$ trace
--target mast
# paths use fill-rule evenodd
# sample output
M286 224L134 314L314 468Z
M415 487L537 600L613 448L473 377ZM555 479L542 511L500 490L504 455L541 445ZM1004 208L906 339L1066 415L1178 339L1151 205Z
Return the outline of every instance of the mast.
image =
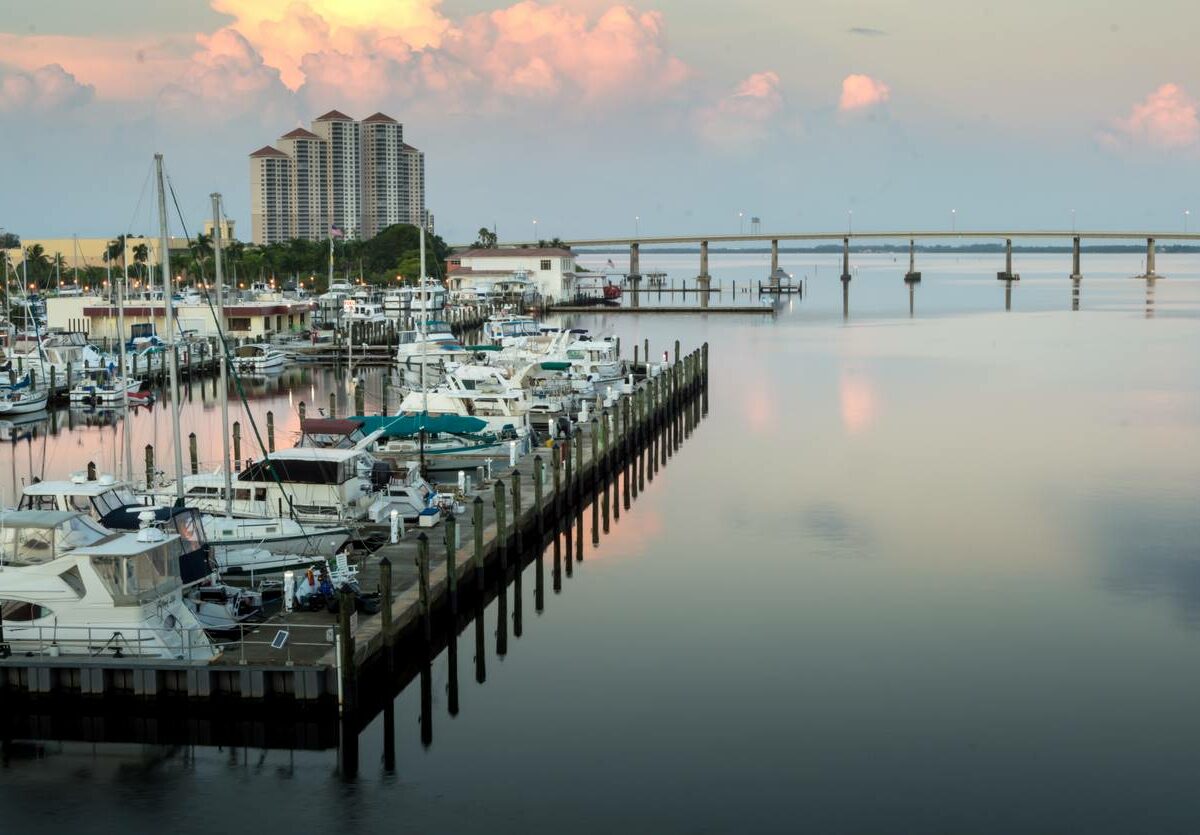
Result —
M220 381L221 427L229 427L228 390L225 343L223 322L224 316L223 295L221 195L214 192L211 196L212 204L214 230L213 234L215 278L216 284L216 322L221 353L219 360ZM232 517L232 500L233 494L230 455L229 435L225 432L221 431L222 443L225 503L225 514L227 518Z
M127 291L129 274L127 257L128 247L128 238L122 240L123 281L118 283L116 290L116 299L118 311L118 349L120 377L125 390L121 398L123 425L124 480L129 481L132 477L133 470L132 459L132 448L130 432L130 415L128 407L128 383L125 348L124 295Z
M423 403L422 408L423 412L420 431L420 467L423 478L425 474L424 458L425 440L426 434L425 425L428 420L428 392L426 382L426 376L428 329L428 307L425 284L426 278L425 259L426 261L425 232L424 227L418 224L419 236L419 252L420 264L419 291L421 295L422 306L421 343L420 383L422 390Z
M172 422L176 496L181 505L184 497L182 449L179 420L179 395L177 365L177 352L174 329L173 314L172 285L169 260L169 240L163 168L163 154L155 154L158 200L162 273L164 292L164 322L166 330L171 399L170 410Z

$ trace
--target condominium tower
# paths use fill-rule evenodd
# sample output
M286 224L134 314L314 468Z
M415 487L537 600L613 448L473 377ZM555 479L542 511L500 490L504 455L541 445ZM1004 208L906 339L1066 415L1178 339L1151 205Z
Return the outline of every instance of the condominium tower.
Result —
M331 236L369 239L388 226L399 223L419 224L432 231L432 216L425 210L424 153L404 142L402 124L381 112L357 121L335 109L313 120L311 131L300 127L282 136L276 146L267 146L250 154L252 229L254 243L271 244L294 238L321 240Z

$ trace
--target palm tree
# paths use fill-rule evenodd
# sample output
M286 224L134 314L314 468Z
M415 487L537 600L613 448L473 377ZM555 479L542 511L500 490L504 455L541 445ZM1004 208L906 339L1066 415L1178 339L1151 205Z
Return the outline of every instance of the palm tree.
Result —
M102 259L106 262L115 261L122 257L125 250L125 246L127 235L123 234L112 240L109 241L104 252L102 254Z
M136 245L133 249L133 256L135 263L141 266L144 278L148 273L148 245L144 242Z

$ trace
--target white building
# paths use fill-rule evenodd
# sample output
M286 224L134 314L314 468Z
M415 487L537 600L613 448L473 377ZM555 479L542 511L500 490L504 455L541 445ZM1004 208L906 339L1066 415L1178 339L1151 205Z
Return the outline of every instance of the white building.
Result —
M265 245L287 241L294 235L293 224L294 214L292 202L294 169L294 163L288 155L271 146L265 146L250 155L251 203L251 224L253 239L256 243Z
M493 275L505 273L524 273L533 281L545 302L560 302L573 297L576 287L575 257L568 248L497 248L493 249L473 249L451 255L447 261L447 279L453 289L474 273L479 272Z

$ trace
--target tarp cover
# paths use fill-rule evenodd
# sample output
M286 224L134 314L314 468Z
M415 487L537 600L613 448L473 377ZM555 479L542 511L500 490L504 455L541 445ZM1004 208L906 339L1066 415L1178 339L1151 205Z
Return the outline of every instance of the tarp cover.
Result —
M416 435L423 429L428 433L475 434L487 426L486 421L476 418L452 415L413 414L394 416L355 416L350 419L362 423L363 431L368 435L382 429L387 436L400 437Z

